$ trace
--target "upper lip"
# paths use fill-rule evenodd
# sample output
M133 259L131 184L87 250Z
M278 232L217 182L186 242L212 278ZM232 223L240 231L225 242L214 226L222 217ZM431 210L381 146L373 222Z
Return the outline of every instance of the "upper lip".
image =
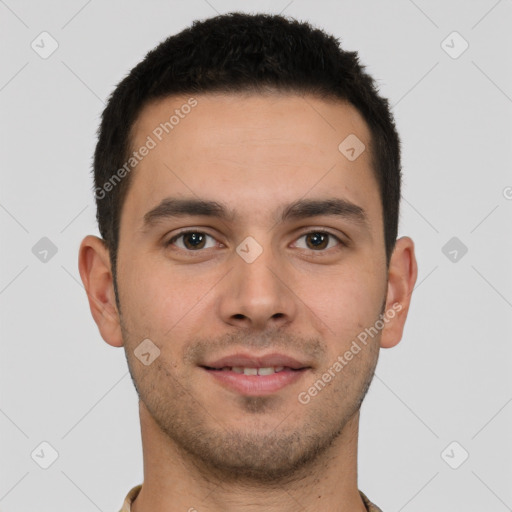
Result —
M229 355L200 365L204 367L214 368L235 367L258 368L277 367L281 366L296 369L309 368L310 366L306 363L301 362L294 358L283 354L275 353L260 356L238 353L237 354Z

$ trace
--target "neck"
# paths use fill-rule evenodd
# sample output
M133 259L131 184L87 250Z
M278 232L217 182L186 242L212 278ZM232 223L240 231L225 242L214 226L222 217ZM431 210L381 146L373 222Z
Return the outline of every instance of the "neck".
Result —
M144 467L144 481L141 491L132 505L132 512L172 512L176 511L203 512L252 512L264 510L271 512L295 512L297 508L314 511L365 512L366 508L359 494L357 484L357 451L359 411L347 421L345 428L326 451L306 466L299 467L287 480L264 483L238 479L233 474L231 479L213 469L207 469L204 464L185 453L158 427L141 401L140 412Z

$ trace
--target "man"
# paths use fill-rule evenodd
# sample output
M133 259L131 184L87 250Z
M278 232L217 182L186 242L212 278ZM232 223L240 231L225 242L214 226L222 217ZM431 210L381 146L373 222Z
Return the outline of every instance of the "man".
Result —
M202 511L379 511L357 487L357 444L360 407L372 380L380 349L392 347L400 342L417 274L413 240L405 236L397 240L401 175L399 139L386 100L380 97L354 52L343 52L335 38L307 24L277 16L234 13L202 21L163 42L129 73L113 93L103 114L94 163L98 223L102 238L87 236L80 246L79 267L94 319L105 342L124 349L139 401L145 480L129 492L122 511L143 512Z

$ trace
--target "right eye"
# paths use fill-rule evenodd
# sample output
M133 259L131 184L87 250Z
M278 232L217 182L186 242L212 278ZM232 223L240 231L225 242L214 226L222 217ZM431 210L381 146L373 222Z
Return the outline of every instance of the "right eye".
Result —
M196 252L209 247L205 247L206 242L207 238L212 238L210 239L215 240L212 236L200 231L187 230L189 231L184 231L174 236L165 243L165 246L176 245L179 249L187 251ZM182 245L174 243L179 239L183 239Z

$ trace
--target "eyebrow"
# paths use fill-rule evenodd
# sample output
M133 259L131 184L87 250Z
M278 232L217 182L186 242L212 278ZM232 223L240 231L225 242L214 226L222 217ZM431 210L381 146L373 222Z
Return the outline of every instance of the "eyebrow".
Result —
M300 199L285 206L277 220L282 223L287 221L304 219L317 216L332 216L348 220L364 228L369 229L368 217L364 209L360 206L345 199L337 198L328 198L324 199ZM170 198L165 199L158 205L145 214L143 220L143 229L147 230L165 219L189 216L205 216L227 221L233 221L236 217L236 210L229 209L221 203L209 200L189 198Z

